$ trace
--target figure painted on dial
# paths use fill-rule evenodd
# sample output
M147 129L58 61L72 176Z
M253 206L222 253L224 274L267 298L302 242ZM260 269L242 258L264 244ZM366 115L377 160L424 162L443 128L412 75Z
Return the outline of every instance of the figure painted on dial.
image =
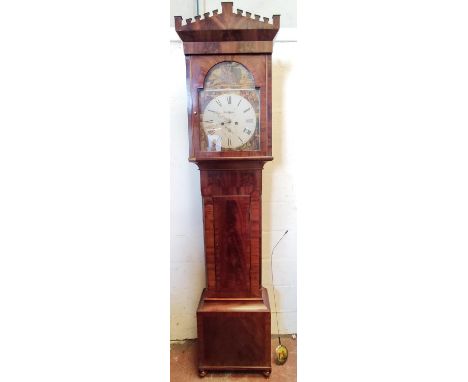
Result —
M214 98L208 103L203 112L202 121L202 126L208 138L208 149L211 151L220 151L221 148L228 149L235 149L239 148L248 142L254 134L257 123L255 110L249 101L245 98L237 94L223 94Z

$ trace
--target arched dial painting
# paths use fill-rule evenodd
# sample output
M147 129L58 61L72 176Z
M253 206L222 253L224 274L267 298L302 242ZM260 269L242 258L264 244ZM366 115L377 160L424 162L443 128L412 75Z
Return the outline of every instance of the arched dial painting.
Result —
M202 151L256 151L260 149L260 100L259 89L256 89L253 76L246 67L236 61L224 61L211 68L204 81L204 88L199 90L199 106L201 111L200 126L200 147Z

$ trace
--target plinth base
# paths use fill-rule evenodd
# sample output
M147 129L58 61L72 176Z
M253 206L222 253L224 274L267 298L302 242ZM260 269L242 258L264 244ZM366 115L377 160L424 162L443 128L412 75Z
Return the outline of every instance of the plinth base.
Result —
M197 313L198 345L198 365L200 376L205 376L207 371L231 371L239 370L255 372L263 372L265 376L269 376L271 369L271 316L267 290L262 287L262 298L206 298L206 288L202 294Z

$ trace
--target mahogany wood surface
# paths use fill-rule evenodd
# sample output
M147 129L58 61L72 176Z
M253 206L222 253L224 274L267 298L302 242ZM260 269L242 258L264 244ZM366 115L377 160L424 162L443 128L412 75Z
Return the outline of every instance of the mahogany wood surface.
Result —
M267 290L263 288L261 298L253 300L227 300L223 299L211 301L206 297L206 289L202 294L197 313L199 368L201 374L209 370L239 370L271 372L271 316Z
M249 294L251 285L250 274L251 257L250 254L250 195L224 195L213 197L215 246L216 290L222 292L228 292L237 291Z
M243 11L238 9L236 14L233 11L233 2L222 2L222 13L218 15L218 11L213 11L211 18L208 11L201 20L201 16L195 16L195 23L191 18L186 20L186 24L182 25L183 18L179 16L175 16L175 28L183 42L218 41L272 41L279 29L280 23L280 17L277 15L273 15L273 24L269 23L269 19L265 17L261 21L259 15L255 15L251 19L251 13L247 12L243 16Z
M211 162L205 163L199 163L201 178L201 189L203 201L204 229L206 269L208 296L229 297L253 297L260 296L261 280L261 195L263 162L249 161L245 169L241 161L230 163L229 169L217 169L215 164L220 162Z
M182 17L175 16L175 28L183 42L186 59L187 104L189 139L189 161L196 163L200 169L206 270L206 287L203 291L197 312L199 374L204 377L209 370L237 370L260 371L267 377L271 371L271 315L267 290L261 286L261 248L262 216L261 210L262 170L265 163L272 160L272 88L271 57L274 38L279 29L280 17L275 14L271 20L238 9L234 14L232 2L222 2L222 12L205 13L203 18L199 15L182 23ZM206 76L214 66L225 61L234 61L244 66L253 77L252 88L259 90L260 102L258 118L260 129L260 144L251 145L249 150L203 151L200 146L201 126L200 117L199 92L204 89Z
M200 54L206 54L206 52L210 52L213 54L225 54L268 53L272 53L273 45L272 41L248 41L244 42L240 41L214 41L212 42L185 42L183 43L185 54L189 54L193 55Z

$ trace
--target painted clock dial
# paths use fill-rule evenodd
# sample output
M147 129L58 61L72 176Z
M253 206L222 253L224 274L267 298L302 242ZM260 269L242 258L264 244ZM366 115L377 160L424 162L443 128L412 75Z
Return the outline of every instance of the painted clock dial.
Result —
M237 149L249 142L255 132L257 119L254 108L248 100L240 95L227 93L218 96L210 101L203 112L202 126L206 135L208 142L208 147L218 151L222 149Z
M260 149L260 98L259 91L256 87L253 76L246 67L235 61L226 61L215 65L207 74L204 83L204 88L199 90L199 106L201 111L200 122L200 146L202 151L255 151Z

